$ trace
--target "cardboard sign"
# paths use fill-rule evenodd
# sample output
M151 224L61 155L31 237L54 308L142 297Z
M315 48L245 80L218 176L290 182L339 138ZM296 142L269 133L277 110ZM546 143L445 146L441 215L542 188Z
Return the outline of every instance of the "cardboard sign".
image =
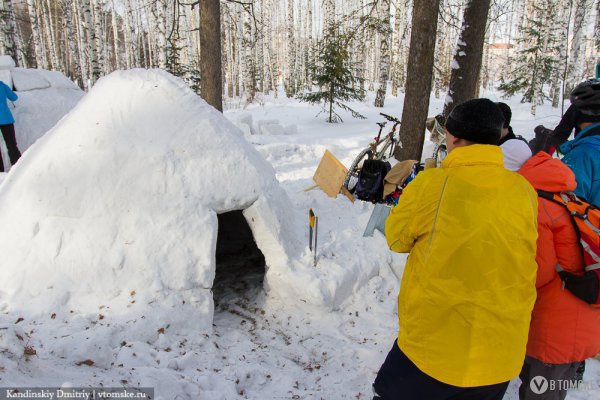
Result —
M341 190L346 176L348 172L347 168L328 150L326 150L313 177L313 179L318 186L330 197L337 197Z

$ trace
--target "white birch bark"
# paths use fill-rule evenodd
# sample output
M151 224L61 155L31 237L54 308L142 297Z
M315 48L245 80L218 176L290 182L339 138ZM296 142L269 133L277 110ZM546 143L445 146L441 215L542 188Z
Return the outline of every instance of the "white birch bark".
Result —
M587 22L589 14L589 9L591 9L593 0L576 0L576 4L573 25L573 35L571 53L569 58L570 62L568 77L569 92L576 86L583 77L585 58L584 50L585 48L585 31L587 26Z
M78 0L70 0L73 19L74 21L74 28L76 32L79 65L80 67L82 88L87 89L89 88L89 77L90 75L88 57L88 53L85 48L87 42L85 36L85 30L83 26L83 18L81 12L81 8Z
M386 30L380 34L380 50L379 73L379 85L374 103L375 107L384 107L385 99L389 75L390 53L389 48L390 34L388 33L390 28L390 0L380 0L379 6L379 16Z
M36 10L36 0L27 0L28 14L31 26L32 34L36 63L38 67L46 69L48 68L47 59L44 51L42 45L42 35L41 35L38 17Z
M295 65L296 57L294 19L294 0L287 0L287 41L286 64L286 93L287 97L293 97L296 91L295 84Z
M127 70L128 69L132 68L133 63L132 44L133 39L132 32L132 25L130 9L131 9L130 0L124 0L124 14L123 18L124 22L124 31L123 29L124 37L125 66Z
M16 28L15 15L12 0L0 0L0 54L8 54L18 63L17 55L18 51L16 34L17 32Z
M154 10L156 21L156 29L157 55L158 67L162 69L166 69L167 63L167 50L166 27L166 0L156 0Z
M119 33L120 29L117 20L117 13L115 9L115 5L114 0L110 0L111 2L111 26L113 37L113 51L115 64L114 65L116 70L121 69L121 58L119 42L120 42Z
M243 45L244 53L242 69L243 67L245 99L247 103L251 103L254 101L256 93L255 82L255 65L253 55L253 46L254 44L252 32L253 24L253 20L250 7L244 12L243 23Z
M594 35L594 42L595 50L597 54L600 54L600 0L596 0L595 20Z
M81 12L83 16L83 23L84 35L87 41L86 51L88 54L87 58L89 63L88 69L90 70L90 74L91 84L93 85L100 76L101 72L100 66L98 60L96 45L96 41L90 0L82 0Z
M66 34L65 38L69 56L69 63L66 63L66 71L70 77L79 83L82 88L83 86L83 81L81 81L82 75L79 53L79 48L77 42L77 38L76 25L73 19L72 9L71 7L70 0L60 0L60 5L62 12Z
M91 5L93 6L93 12L92 16L93 18L94 40L94 45L96 49L96 53L98 66L97 74L99 78L105 70L105 65L106 61L104 52L106 47L105 45L104 36L103 22L104 18L103 10L103 5L102 0L93 0Z
M307 22L306 20L307 28L306 27L307 35L307 42L305 56L305 69L306 79L305 77L306 84L305 86L307 90L312 90L312 82L310 74L310 65L312 61L313 57L313 45L314 47L313 38L313 5L312 0L308 0L307 9Z

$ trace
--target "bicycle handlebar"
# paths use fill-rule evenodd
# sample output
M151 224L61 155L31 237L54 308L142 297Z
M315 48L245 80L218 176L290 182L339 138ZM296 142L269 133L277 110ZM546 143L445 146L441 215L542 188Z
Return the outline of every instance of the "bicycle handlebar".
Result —
M392 116L382 113L379 114L381 115L389 121L395 122L395 123L399 124L400 122L401 121Z

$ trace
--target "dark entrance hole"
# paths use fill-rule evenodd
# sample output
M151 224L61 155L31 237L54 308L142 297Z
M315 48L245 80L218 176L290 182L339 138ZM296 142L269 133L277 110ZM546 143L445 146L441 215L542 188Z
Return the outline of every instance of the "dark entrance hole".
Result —
M215 308L227 308L227 304L242 299L249 301L254 299L262 289L265 272L265 260L264 256L257 246L249 226L241 210L218 214L218 232L216 250L216 265L215 278L213 284L213 297L215 304Z

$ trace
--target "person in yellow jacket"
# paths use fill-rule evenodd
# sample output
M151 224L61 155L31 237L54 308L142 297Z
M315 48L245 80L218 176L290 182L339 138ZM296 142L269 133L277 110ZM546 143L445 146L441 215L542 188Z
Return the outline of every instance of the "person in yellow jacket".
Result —
M423 171L407 186L386 222L386 237L391 251L410 252L403 276L398 301L399 335L373 383L374 399L430 400L455 399L498 400L502 398L511 379L518 376L524 360L531 313L536 296L537 193L523 177L504 168L502 150L497 145L504 119L498 105L487 99L474 99L456 106L446 121L445 132L449 154L440 167Z

